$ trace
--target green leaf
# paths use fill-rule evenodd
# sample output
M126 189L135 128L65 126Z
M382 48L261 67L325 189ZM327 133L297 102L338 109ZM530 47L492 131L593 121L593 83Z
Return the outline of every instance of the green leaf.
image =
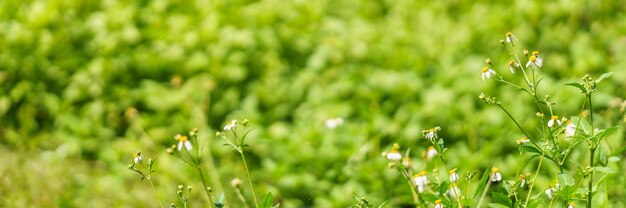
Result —
M502 205L504 205L504 207L512 207L513 203L511 199L509 198L507 194L505 194L498 192L492 192L492 201L495 203Z
M600 76L596 81L595 79L596 84L598 84L604 80L604 79L608 78L613 75L613 72L608 72L606 73L605 73L601 75Z
M581 119L581 118L577 116L573 116L571 119L573 124L577 126L578 132L579 134L581 129L585 134L590 134L591 130L591 127L589 123L585 118Z
M543 152L534 146L527 145L523 145L522 147L521 145L522 150L526 152L537 153L535 154L541 155L542 153Z
M613 126L606 129L604 129L596 134L597 137L598 135L598 140L595 142L598 142L602 140L602 139L610 136L619 130L619 127L617 126Z
M272 194L271 193L270 191L261 201L261 207L266 208L272 208L273 198Z
M575 184L575 180L573 176L568 173L559 173L557 177L558 181L561 186L572 186Z
M582 84L578 83L567 83L566 85L572 86L577 88L581 90L582 92L580 93L585 94L586 94L586 89Z
M500 204L495 203L491 203L487 205L489 206L487 207L494 208L508 208L511 206L507 206Z
M490 173L492 168L493 164L492 164L488 166L488 167L484 172L480 180L477 188L474 194L473 198L475 198L475 199L481 195L485 188L489 180Z
M598 145L598 153L596 157L597 157L598 163L599 161L602 166L607 166L608 162L608 158L606 152L602 146L603 145Z
M435 196L434 194L428 193L421 193L420 195L422 198L423 199L427 202L433 203L437 200L441 198L442 197Z
M215 207L221 208L225 206L225 200L224 193L221 193L216 199L214 203Z
M607 174L617 173L615 172L618 172L608 167L604 167L599 166L595 167L592 167L591 170L595 172L599 172Z
M437 189L439 193L443 195L443 194L447 193L447 191L449 187L449 182L445 181L443 181L438 187Z

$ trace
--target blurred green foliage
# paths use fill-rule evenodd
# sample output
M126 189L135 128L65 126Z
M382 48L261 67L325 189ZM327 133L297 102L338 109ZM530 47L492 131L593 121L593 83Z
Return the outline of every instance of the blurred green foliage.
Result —
M512 89L479 79L484 58L490 57L506 79L514 79L507 71L508 55L498 42L511 30L529 50L540 50L544 61L542 88L557 102L557 114L565 116L575 115L583 98L576 89L563 86L587 74L598 75L611 70L615 75L601 84L594 106L604 117L598 122L607 127L623 121L623 113L616 107L624 96L626 58L626 4L618 0L596 1L423 1L401 0L290 1L276 0L254 1L235 0L193 1L171 0L100 1L64 0L5 0L0 2L0 154L4 158L0 168L0 205L10 207L143 207L156 205L149 187L125 169L136 150L159 159L159 170L154 179L165 202L175 202L176 184L201 186L193 171L167 155L164 149L175 142L173 136L197 127L215 161L222 185L236 177L244 178L241 165L235 154L212 135L230 118L249 118L254 128L249 140L251 167L259 192L271 192L284 207L345 207L354 203L353 196L363 196L376 205L388 199L391 207L410 203L410 191L379 154L395 142L412 149L417 169L427 165L418 158L428 143L420 139L420 131L437 125L443 128L441 136L448 141L450 164L464 171L480 171L492 162L500 167L505 177L514 177L515 139L522 135L498 109L482 104L476 97L482 92L489 93L503 101L528 128L533 126L534 109L531 101ZM345 118L346 124L332 131L324 127L324 120L337 116ZM612 206L626 206L623 189L611 189ZM192 193L192 205L206 204L199 190ZM623 133L607 141L613 147L623 146ZM223 185L218 191L225 191L228 200L238 206L231 189ZM623 177L612 177L616 184L626 185ZM555 175L541 179L547 183L556 179Z

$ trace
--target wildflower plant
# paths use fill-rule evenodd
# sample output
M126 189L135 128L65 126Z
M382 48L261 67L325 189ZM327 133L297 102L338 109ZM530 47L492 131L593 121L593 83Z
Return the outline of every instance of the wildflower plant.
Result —
M556 173L558 183L550 186L544 191L551 204L557 199L564 205L574 205L573 201L586 201L587 207L591 207L594 193L598 190L598 183L605 178L594 179L594 174L599 173L607 174L611 172L607 167L606 151L601 148L602 141L613 133L617 131L618 127L611 127L604 129L599 129L595 126L592 97L598 84L603 80L611 76L611 73L606 73L595 79L588 75L584 76L581 83L572 83L566 84L580 89L584 97L578 116L572 116L568 118L562 113L557 113L556 103L552 101L549 94L541 95L540 88L542 78L540 72L545 65L544 60L539 51L530 52L524 48L519 56L519 39L511 33L507 33L500 43L511 56L512 60L508 62L506 71L510 71L516 77L522 79L521 84L513 80L506 80L495 71L490 71L495 68L490 58L485 61L487 65L482 70L482 79L491 78L496 81L512 87L531 97L537 113L535 114L537 127L535 132L523 127L505 106L504 102L481 93L479 97L484 103L495 105L501 109L520 130L524 137L516 140L520 154L520 164L525 153L530 154L528 160L538 158L539 160L532 177L518 173L525 167L518 167L517 176L513 181L505 183L506 193L502 193L506 198L493 193L491 201L508 206L523 207L537 207L542 202L538 195L532 195L536 180L544 163L544 159L549 161L560 171ZM588 148L589 164L584 168L569 170L569 158L578 145L586 142ZM492 182L500 181L502 177L495 167L491 177ZM588 187L581 186L585 180ZM566 140L571 140L571 142L562 142ZM523 192L526 192L526 196L522 196ZM596 161L601 162L599 167ZM595 155L598 151L603 153ZM589 112L587 117L584 112Z
M137 151L133 156L133 162L128 165L128 169L137 173L141 176L141 180L146 180L150 184L153 191L158 201L161 208L163 208L163 204L157 190L156 189L152 180L152 174L156 172L155 166L156 162L156 159L149 158L145 164L144 163L143 158L141 154L141 152Z

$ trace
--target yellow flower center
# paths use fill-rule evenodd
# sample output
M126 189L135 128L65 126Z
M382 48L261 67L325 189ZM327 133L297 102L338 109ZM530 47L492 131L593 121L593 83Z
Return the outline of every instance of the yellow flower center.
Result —
M529 60L532 62L535 62L536 61L536 57L537 56L534 55L530 56Z
M500 171L499 170L497 167L493 167L492 169L492 173L496 173Z
M516 63L514 61L510 61L509 64L509 66L514 67Z
M551 120L557 120L558 118L558 116L551 116Z
M449 174L452 174L457 172L457 168L453 168L455 169L451 169L449 172Z
M186 142L188 140L187 136L181 135L183 136L178 136L178 138L177 138L179 142Z
M524 175L520 175L519 178L523 180L524 178L525 180L525 176Z
M439 199L435 201L435 204L442 204L442 200L440 199Z
M532 54L534 56L536 56L540 53L537 51L533 51Z
M506 35L507 37L511 37L513 35L512 32L508 32Z
M136 152L138 153L133 154L134 159L135 158L140 157L141 153L140 152Z
M489 71L489 68L488 67L484 67L483 69L482 67L482 72L485 73Z
M429 145L428 150L434 150L434 146L430 146Z
M423 176L427 174L427 172L425 171L421 171L421 172L415 175L416 176Z

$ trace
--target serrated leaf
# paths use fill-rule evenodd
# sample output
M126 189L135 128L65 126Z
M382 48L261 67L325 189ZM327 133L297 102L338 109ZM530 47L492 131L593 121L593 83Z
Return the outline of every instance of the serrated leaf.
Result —
M272 208L273 198L272 194L271 193L270 191L261 201L261 207L266 208Z
M604 167L599 166L595 167L592 167L591 170L595 172L599 172L607 174L617 173L615 172L618 172L608 167Z
M490 203L489 202L488 207L493 208L509 208L509 206L507 206L500 204L494 203Z
M606 73L605 73L601 75L600 76L596 81L595 79L596 84L598 84L604 80L604 79L608 78L613 75L613 72L608 72Z
M575 184L575 180L573 176L568 173L559 173L557 177L558 181L561 186L572 186Z
M473 198L475 199L481 195L485 188L489 180L490 173L492 168L493 164L490 164L486 170L484 172L480 180L477 188L474 194Z
M437 189L439 193L443 195L443 194L447 193L447 191L449 187L449 182L445 181L443 181L438 187Z
M492 192L492 201L495 203L503 205L506 207L512 207L513 203L511 199L509 198L507 194L505 194L498 192Z
M427 202L433 203L437 200L441 198L442 197L435 196L434 194L428 193L421 193L420 195L422 198L423 199Z
M608 158L606 152L602 146L603 145L599 145L598 148L597 160L599 161L602 166L607 166L608 162Z
M571 119L573 124L577 126L579 133L581 129L585 134L590 134L591 130L591 127L589 123L585 118L581 119L581 118L577 116L573 116Z
M572 86L581 90L581 93L586 94L586 90L584 86L582 84L578 83L567 83L566 85Z

